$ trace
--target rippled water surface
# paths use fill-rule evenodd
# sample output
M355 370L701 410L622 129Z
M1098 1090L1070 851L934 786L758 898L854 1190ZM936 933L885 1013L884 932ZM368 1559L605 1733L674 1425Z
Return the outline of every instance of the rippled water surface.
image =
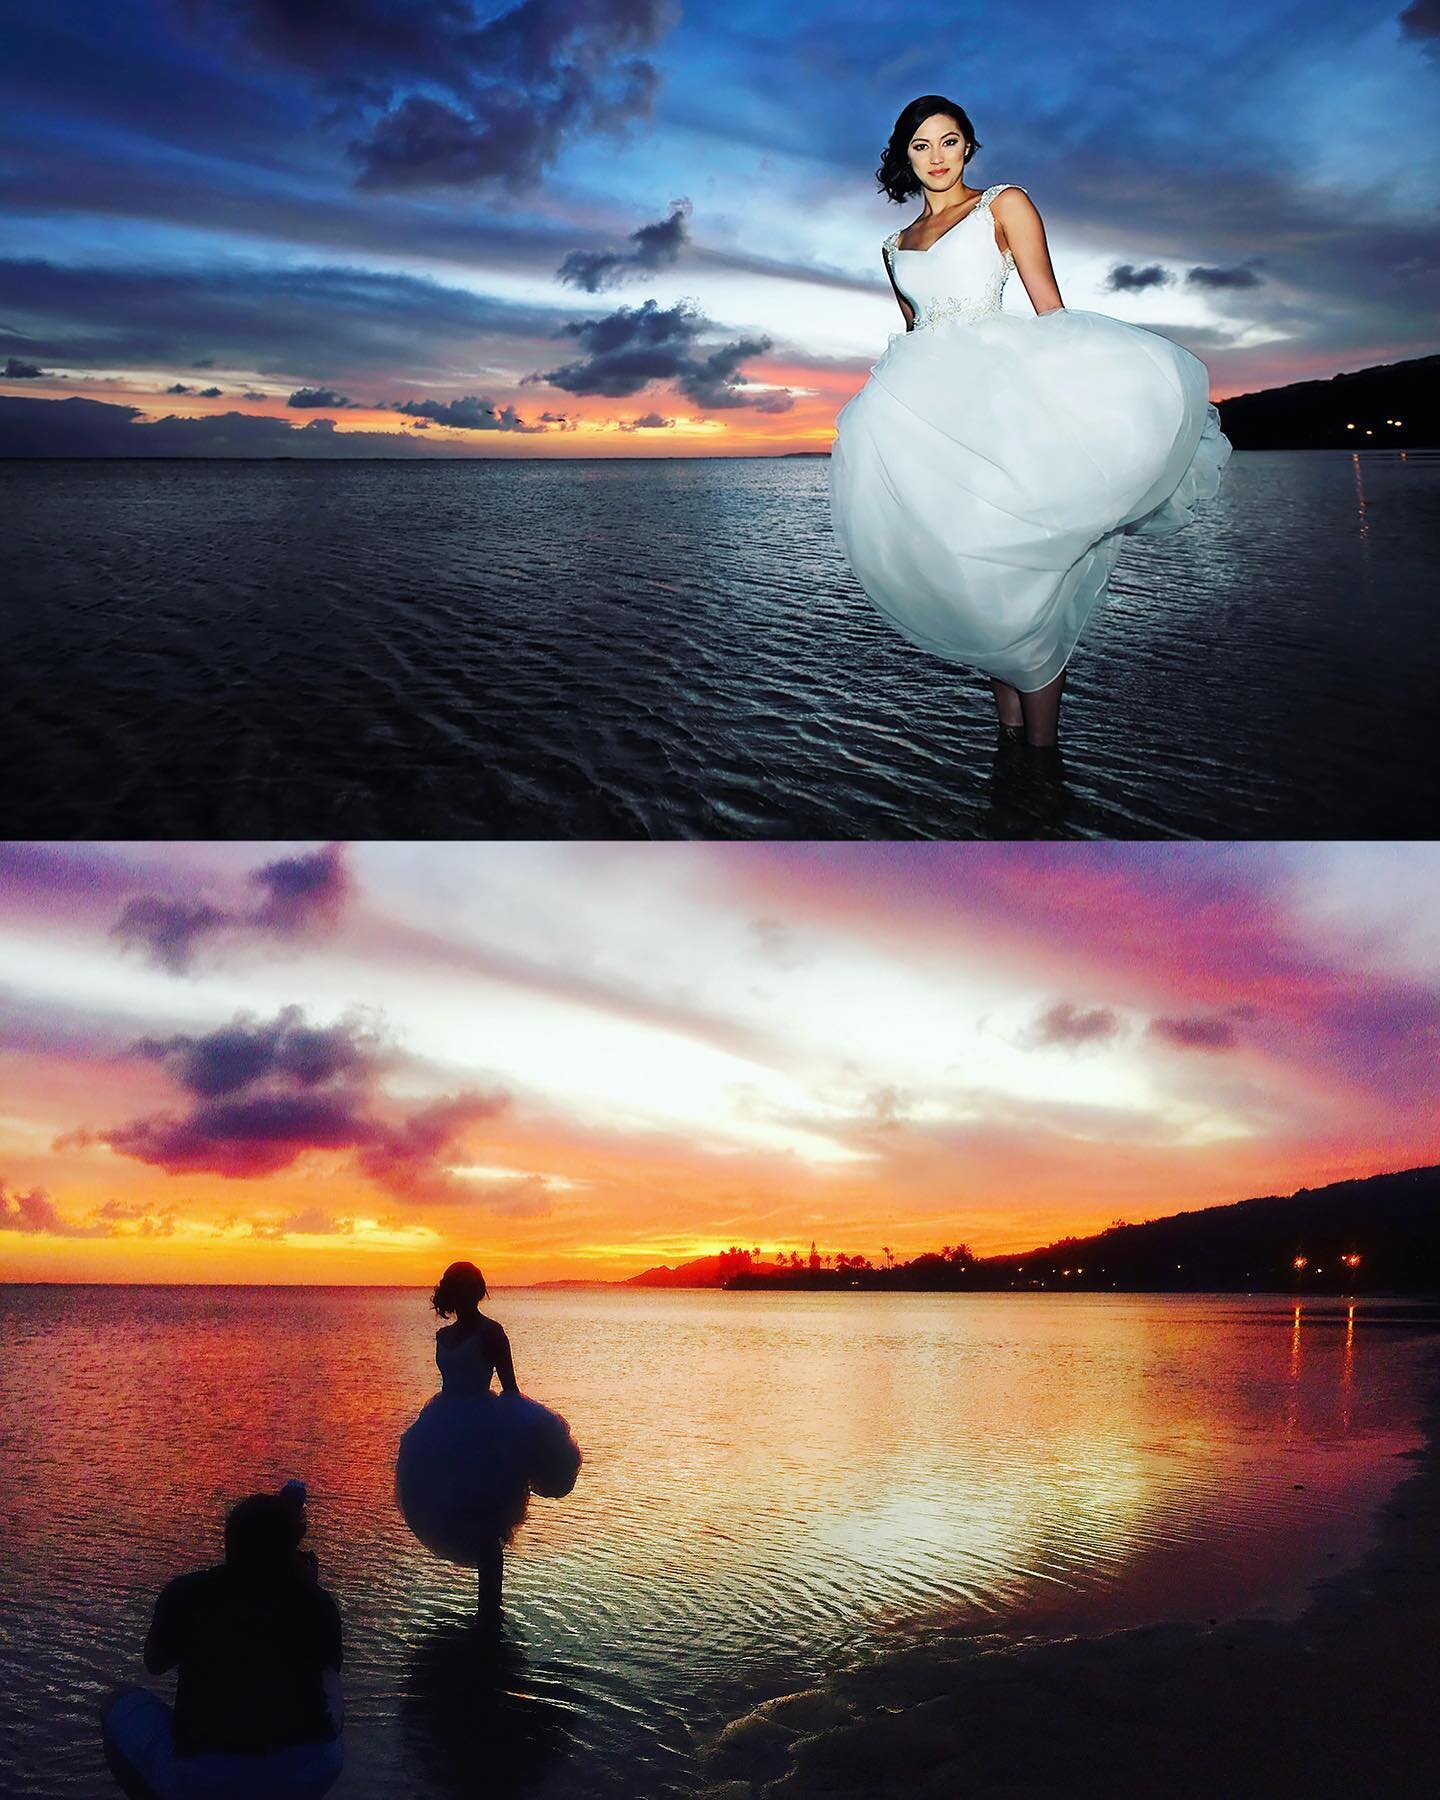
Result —
M9 591L0 608L7 700L0 712L0 761L26 778L0 785L0 835L310 837L1420 836L1433 829L1440 778L1427 723L1440 709L1440 635L1434 623L1429 563L1440 518L1440 455L1237 452L1214 510L1174 539L1131 542L1072 666L1062 776L997 752L986 684L910 646L870 609L831 540L824 458L598 462L13 462L0 464Z
M298 1472L311 1484L311 1540L346 1621L347 1764L339 1796L673 1796L695 1790L695 1738L767 1695L805 1685L917 1627L943 1620L1014 1633L1298 1606L1310 1582L1353 1561L1416 1436L1422 1341L1385 1305L1218 1298L880 1296L516 1291L496 1295L523 1386L568 1415L588 1458L568 1500L535 1503L508 1562L509 1648L498 1671L479 1662L465 1628L469 1583L411 1540L390 1499L395 1439L436 1384L425 1295L398 1290L1 1288L0 1481L8 1551L0 1571L7 1792L32 1799L109 1793L93 1721L97 1700L112 1682L144 1679L138 1657L155 1592L172 1574L216 1559L220 1521L230 1500Z

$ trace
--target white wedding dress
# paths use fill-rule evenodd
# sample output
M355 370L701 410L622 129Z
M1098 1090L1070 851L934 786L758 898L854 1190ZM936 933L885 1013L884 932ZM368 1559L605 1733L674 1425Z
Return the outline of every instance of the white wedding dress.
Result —
M1231 447L1208 395L1208 373L1201 360L1158 334L1097 313L1068 309L1027 316L1002 311L1002 297L1015 261L997 247L990 203L1008 184L998 184L925 251L902 250L894 233L883 246L897 287L915 309L914 329L893 334L864 387L840 411L830 467L832 523L840 546L869 599L909 640L943 657L973 666L1026 692L1043 687L1064 669L1087 619L1102 597L1125 535L1166 535L1193 521L1199 504L1215 496Z
M415 1536L438 1557L476 1567L497 1541L507 1543L525 1516L531 1491L559 1499L573 1490L583 1458L563 1417L517 1392L493 1392L491 1382L495 1366L485 1339L477 1333L452 1342L436 1337L436 1360L443 1384L400 1438L396 1462L396 1501Z

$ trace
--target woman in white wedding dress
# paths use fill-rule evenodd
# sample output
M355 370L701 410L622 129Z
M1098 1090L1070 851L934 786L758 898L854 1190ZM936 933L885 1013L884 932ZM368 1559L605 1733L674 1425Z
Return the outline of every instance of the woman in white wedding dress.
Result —
M832 520L837 540L867 596L908 639L940 656L989 674L1004 739L1053 747L1066 666L1087 619L1102 597L1125 535L1168 535L1192 521L1199 503L1215 495L1231 446L1222 433L1203 362L1162 336L1098 313L1063 307L1039 214L1023 189L1007 184L971 189L963 173L979 142L964 110L941 96L927 94L901 112L876 174L896 202L923 193L922 215L885 240L883 259L907 328L893 336L865 385L839 413L830 469ZM1031 317L1001 310L1010 272L1017 271L1036 312Z
M477 1569L477 1611L483 1623L498 1626L505 1547L525 1517L531 1492L559 1499L574 1489L582 1457L564 1418L519 1392L507 1334L499 1322L478 1312L488 1288L476 1265L459 1261L446 1269L431 1298L436 1312L455 1321L437 1330L435 1356L443 1384L400 1438L395 1471L396 1499L415 1537L439 1557ZM492 1391L492 1376L499 1375L500 1393Z

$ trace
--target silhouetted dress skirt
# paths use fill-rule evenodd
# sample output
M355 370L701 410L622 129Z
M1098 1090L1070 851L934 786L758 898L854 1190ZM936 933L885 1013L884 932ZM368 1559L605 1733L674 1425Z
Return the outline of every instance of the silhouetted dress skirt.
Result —
M530 1493L559 1499L574 1489L582 1457L565 1419L536 1401L517 1393L453 1392L446 1388L429 1400L399 1441L395 1474L396 1500L411 1531L435 1556L474 1568L497 1542L508 1543L526 1515Z

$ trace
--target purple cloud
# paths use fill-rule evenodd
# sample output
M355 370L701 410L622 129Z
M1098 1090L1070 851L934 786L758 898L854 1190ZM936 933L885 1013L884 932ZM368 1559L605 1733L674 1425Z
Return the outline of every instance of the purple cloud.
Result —
M335 925L350 894L350 880L341 845L332 843L313 853L278 859L266 864L252 874L249 880L263 890L266 898L250 920L261 929L292 933L308 929L312 924Z
M311 1151L354 1152L358 1171L385 1191L415 1199L458 1199L466 1191L445 1172L470 1126L501 1113L510 1102L503 1092L463 1091L397 1117L378 1088L378 1076L394 1055L374 1031L351 1019L324 1028L307 1025L301 1008L291 1005L266 1022L242 1015L212 1033L138 1039L131 1053L164 1066L189 1101L185 1109L152 1114L94 1134L72 1134L74 1142L101 1141L120 1154L176 1174L208 1172L239 1180L266 1177L290 1166Z
M305 1026L302 1008L291 1005L264 1024L241 1014L229 1025L199 1037L180 1033L167 1038L142 1038L133 1047L135 1055L164 1064L182 1087L199 1098L219 1097L276 1077L306 1089L347 1080L364 1081L380 1067L384 1058L378 1033L351 1020L324 1028Z
M270 1092L202 1102L183 1115L156 1115L130 1122L100 1135L113 1150L174 1174L208 1172L241 1179L266 1176L289 1166L309 1150L349 1150L365 1140L375 1124L364 1116L363 1103L349 1093L309 1095Z
M248 880L261 890L261 898L249 909L224 908L207 900L144 895L128 901L111 933L124 945L140 948L153 963L177 975L191 972L199 945L221 934L291 939L315 929L332 928L339 920L351 888L342 845L332 843L315 852L274 860L251 873Z
M1119 1016L1109 1008L1082 1009L1069 1002L1057 1002L1040 1014L1031 1028L1027 1041L1036 1045L1059 1045L1072 1046L1112 1040L1121 1030Z
M1213 1051L1234 1048L1238 1040L1233 1025L1224 1019L1201 1017L1157 1017L1149 1023L1147 1034L1179 1048Z

